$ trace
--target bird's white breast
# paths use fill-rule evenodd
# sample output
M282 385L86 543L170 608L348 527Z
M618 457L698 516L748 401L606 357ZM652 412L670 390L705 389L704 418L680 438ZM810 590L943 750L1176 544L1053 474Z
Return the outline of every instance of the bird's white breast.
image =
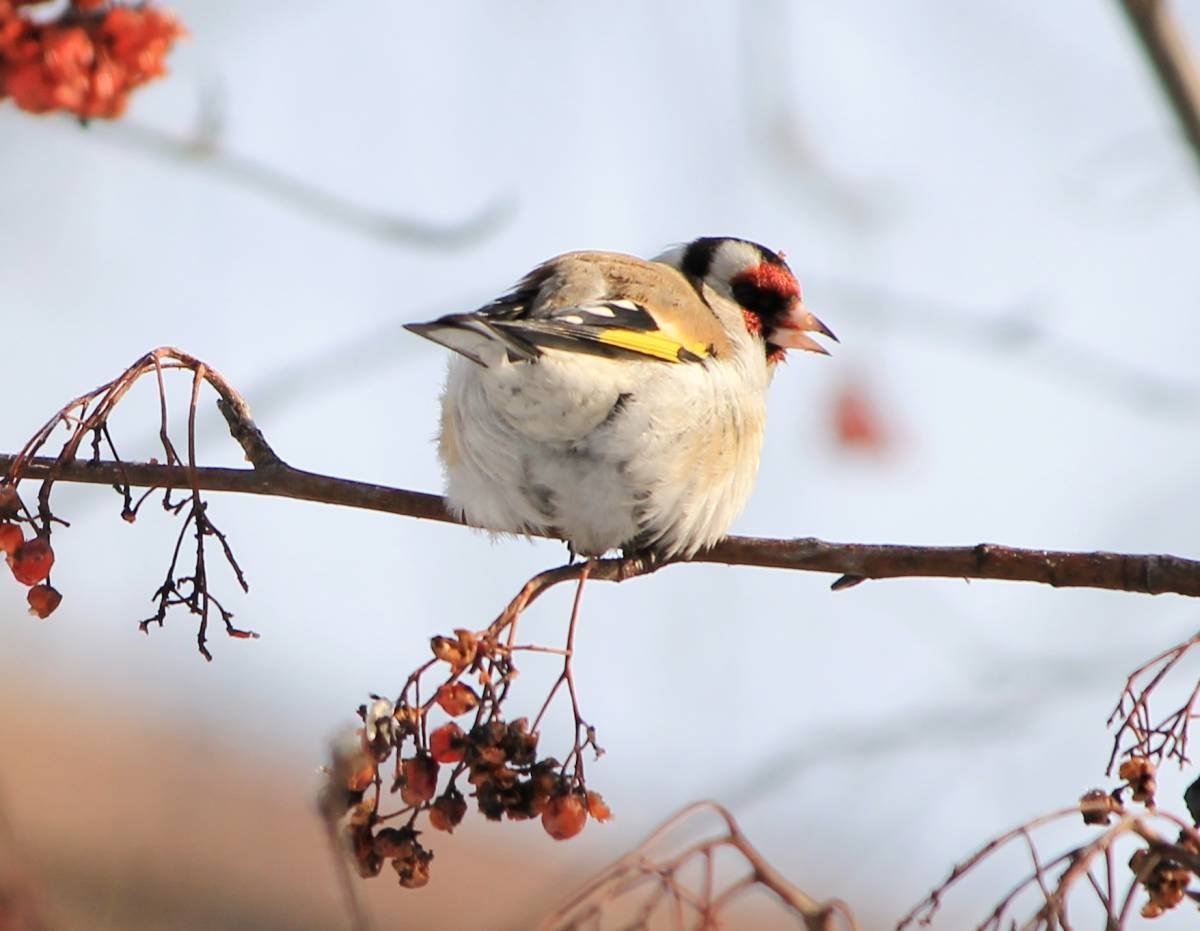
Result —
M580 554L595 555L626 545L650 546L663 555L689 554L718 540L746 503L757 469L765 421L766 366L746 362L746 355L699 364L639 363L547 351L538 361L510 363L506 358L486 367L458 357L451 360L444 396L440 449L447 476L447 500L470 524L494 531L562 535Z

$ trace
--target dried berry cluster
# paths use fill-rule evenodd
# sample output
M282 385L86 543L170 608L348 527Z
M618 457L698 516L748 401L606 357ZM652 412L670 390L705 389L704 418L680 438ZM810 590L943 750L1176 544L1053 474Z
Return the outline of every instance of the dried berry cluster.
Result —
M20 584L30 587L27 597L31 613L42 619L47 618L58 606L63 596L47 582L54 560L54 553L46 536L36 535L27 539L18 518L22 507L14 487L10 485L0 485L0 549L13 576Z
M1195 874L1190 868L1174 860L1160 848L1142 847L1135 851L1129 861L1129 868L1150 897L1140 913L1145 919L1158 917L1182 903L1187 896L1200 901L1200 894L1188 892L1188 888ZM1125 813L1123 798L1125 791L1131 791L1133 800L1153 810L1157 788L1157 768L1151 760L1142 756L1131 756L1121 763L1118 774L1123 783L1111 792L1093 788L1080 798L1084 823L1090 825L1109 825L1113 814L1121 815ZM1200 844L1187 831L1181 831L1174 847L1181 851L1200 856Z
M1146 918L1158 917L1182 903L1188 895L1188 887L1193 877L1192 871L1186 867L1146 848L1140 848L1134 852L1129 861L1129 868L1137 876L1150 899L1141 909L1141 915ZM1200 855L1200 845L1193 844L1186 835L1181 835L1178 846Z
M10 96L19 108L36 113L65 110L82 118L116 118L124 112L131 90L165 73L164 58L184 30L172 15L144 4L134 7L111 4L102 0L73 0L57 20L34 22L19 9L36 4L30 0L0 0L0 98Z
M538 757L539 736L525 717L507 721L500 712L514 671L509 651L488 634L459 630L454 637L435 637L431 643L435 658L414 672L397 703L372 695L372 704L358 708L364 724L335 748L321 808L327 818L336 822L350 813L342 830L361 876L377 876L388 859L406 888L417 888L427 883L433 854L419 843L418 819L425 814L432 829L450 833L461 823L469 807L463 789L474 799L478 810L491 821L539 818L545 831L556 840L566 840L581 832L589 817L604 822L612 816L600 794L586 790L581 765L570 770L554 757ZM408 701L423 674L446 663L450 673L427 702ZM383 781L380 769L392 757L395 763L390 792L398 793L405 807L386 815L379 812ZM451 719L474 713L474 720L467 728L452 720L432 727L429 718L435 707ZM477 677L479 690L459 679L467 674ZM577 761L582 748L577 745L567 759ZM395 819L404 819L403 828L388 825Z

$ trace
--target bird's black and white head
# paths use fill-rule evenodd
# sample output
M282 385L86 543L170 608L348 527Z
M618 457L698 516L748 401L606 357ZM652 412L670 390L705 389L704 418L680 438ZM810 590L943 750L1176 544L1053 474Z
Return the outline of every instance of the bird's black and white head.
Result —
M749 333L763 341L768 361L773 363L781 360L789 348L827 354L827 350L807 334L817 333L837 341L834 333L805 308L797 279L780 254L748 240L729 237L703 237L664 253L657 260L677 268L699 286L705 283L718 294L733 301L742 309L744 322Z

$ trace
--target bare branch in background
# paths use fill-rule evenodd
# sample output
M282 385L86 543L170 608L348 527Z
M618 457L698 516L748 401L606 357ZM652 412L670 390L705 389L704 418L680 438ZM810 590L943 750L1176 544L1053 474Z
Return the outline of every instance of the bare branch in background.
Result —
M879 199L861 183L846 176L814 143L812 134L806 130L790 75L796 56L792 32L785 28L763 28L763 23L784 24L797 15L797 6L780 0L759 0L739 5L742 77L740 107L760 154L776 172L783 190L793 196L807 210L823 207L829 215L855 229L864 230L877 225L884 211Z
M989 310L974 310L936 298L898 293L893 290L845 278L807 276L810 293L824 295L827 301L876 325L919 338L933 338L987 352L1046 359L1045 369L1061 380L1077 384L1133 407L1184 417L1195 417L1200 403L1200 381L1161 374L1139 368L1114 355L1106 357L1091 348L1048 332L1040 322L1047 310L1037 299L1018 301Z
M1105 916L1105 931L1118 931L1130 927L1138 898L1146 896L1139 913L1145 919L1155 918L1185 903L1194 906L1200 895L1188 888L1200 871L1200 834L1183 818L1157 808L1153 793L1145 791L1145 779L1137 776L1108 793L1101 789L1087 791L1076 805L1032 819L996 837L952 869L948 877L898 923L896 930L932 924L946 894L960 881L1007 848L1024 847L1032 868L997 902L976 931L996 931L1018 927L1032 931L1065 931L1078 926L1068 921L1069 904L1093 898ZM1042 829L1052 825L1064 826L1080 816L1085 826L1105 827L1088 840L1046 859L1040 852L1051 840L1041 839ZM1118 873L1116 864L1128 857L1117 853L1116 844L1127 841L1136 845L1126 869ZM1032 897L1032 914L1021 924L1016 916ZM1127 793L1145 808L1135 809L1124 800ZM1138 768L1131 766L1120 778L1125 779ZM1177 841L1162 833L1163 829L1177 834Z
M353 202L266 163L229 151L220 144L221 110L211 94L202 98L196 129L190 136L180 136L154 127L129 121L88 128L97 138L205 171L231 184L271 197L319 221L338 225L368 237L400 245L432 249L461 249L475 244L495 233L512 217L514 207L510 200L497 200L458 223L439 223L372 209Z
M618 917L634 916L618 926L638 930L652 927L654 919L676 918L674 927L716 928L724 926L722 914L737 896L756 888L771 892L780 908L792 914L809 931L858 931L859 926L846 904L838 900L820 902L799 889L776 871L745 837L732 814L716 802L704 801L690 805L667 819L642 843L603 870L541 924L542 931L578 931L585 928L600 928ZM665 840L705 812L719 817L724 831L692 844L665 845ZM742 878L728 882L718 875L717 856L725 849L736 852L740 864L750 869ZM684 877L699 864L702 868L698 890Z
M0 930L5 931L47 931L50 926L43 918L44 907L37 883L30 874L31 859L28 852L18 840L15 828L9 814L7 800L0 791Z
M1172 15L1165 0L1118 0L1149 58L1162 87L1174 111L1186 140L1200 169L1200 76L1194 63L1181 27Z

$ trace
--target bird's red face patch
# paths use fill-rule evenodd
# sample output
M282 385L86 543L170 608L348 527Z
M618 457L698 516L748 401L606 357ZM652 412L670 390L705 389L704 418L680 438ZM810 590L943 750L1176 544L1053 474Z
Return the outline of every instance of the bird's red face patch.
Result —
M792 298L801 299L800 286L794 275L784 266L764 261L752 268L737 275L731 283L735 285L741 283L771 294L788 299Z
M732 296L741 305L746 328L751 335L762 338L767 344L768 361L777 363L784 352L773 339L778 328L783 324L791 310L800 303L800 288L795 277L786 266L768 261L764 261L734 276L730 282Z
M763 333L763 326L761 318L755 313L744 308L742 310L745 325L749 333L754 336L761 336Z

